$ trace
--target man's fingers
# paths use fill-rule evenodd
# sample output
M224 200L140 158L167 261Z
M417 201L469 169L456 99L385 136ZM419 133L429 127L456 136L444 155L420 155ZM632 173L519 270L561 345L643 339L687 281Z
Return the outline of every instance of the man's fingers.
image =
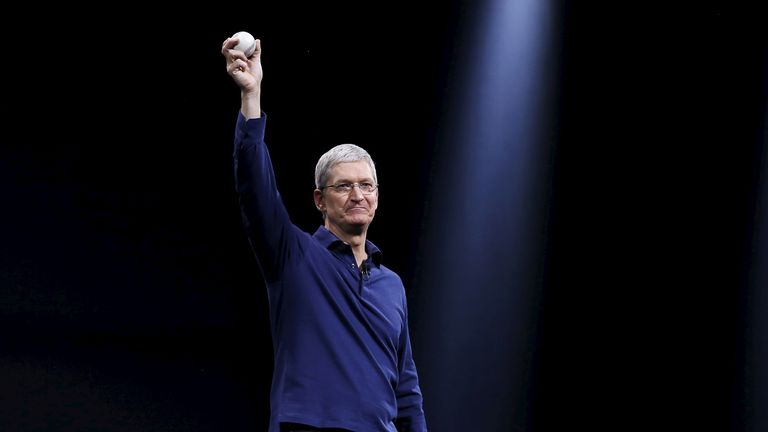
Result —
M227 39L223 42L221 52L229 59L236 57L243 58L241 59L248 60L241 51L233 49L239 42L239 38L235 37Z
M231 49L235 46L236 46L239 41L239 37L230 37L232 38L227 38L222 45L223 49Z
M222 49L222 54L226 57L228 64L237 60L240 60L244 62L249 61L242 51L227 48L226 43Z
M233 59L231 66L233 73L235 70L244 71L248 68L247 62L241 59Z

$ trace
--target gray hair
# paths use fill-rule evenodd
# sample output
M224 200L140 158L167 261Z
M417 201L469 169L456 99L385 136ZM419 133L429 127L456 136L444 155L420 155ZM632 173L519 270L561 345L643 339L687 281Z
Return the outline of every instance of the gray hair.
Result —
M375 165L369 153L364 149L356 145L347 143L338 145L332 148L322 155L318 161L315 170L315 185L317 189L322 186L326 186L326 182L328 181L329 171L336 165L343 162L350 162L363 161L367 162L371 170L374 183L378 183Z

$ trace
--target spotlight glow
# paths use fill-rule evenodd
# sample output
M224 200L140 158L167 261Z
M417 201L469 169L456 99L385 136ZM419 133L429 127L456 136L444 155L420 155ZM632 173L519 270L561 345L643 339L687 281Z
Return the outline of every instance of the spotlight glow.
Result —
M481 17L471 25L468 47L456 75L461 94L451 95L450 118L444 122L439 149L438 180L430 193L435 198L433 206L426 211L430 228L420 285L430 300L420 303L420 314L426 321L420 372L429 401L429 426L436 430L511 430L525 422L525 409L519 409L525 389L525 371L529 353L532 300L539 292L541 249L544 225L542 192L547 169L543 157L548 144L540 132L547 127L552 72L546 69L550 48L552 12L547 1L530 0L500 1L489 2Z

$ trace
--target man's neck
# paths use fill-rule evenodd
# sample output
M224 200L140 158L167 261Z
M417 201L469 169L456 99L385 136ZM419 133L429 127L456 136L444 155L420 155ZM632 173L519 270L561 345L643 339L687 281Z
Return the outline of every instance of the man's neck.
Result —
M345 243L350 245L357 262L358 266L367 258L367 254L365 250L367 229L359 233L352 233L346 232L335 226L326 224L326 229L327 229Z

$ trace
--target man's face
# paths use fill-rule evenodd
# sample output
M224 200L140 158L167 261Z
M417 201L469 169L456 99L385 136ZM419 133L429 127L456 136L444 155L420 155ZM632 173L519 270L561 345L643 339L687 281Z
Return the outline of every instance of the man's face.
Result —
M341 192L331 187L326 188L322 191L315 191L315 201L317 206L325 215L325 226L332 232L338 232L337 229L343 233L355 235L365 232L368 226L373 220L378 203L378 189L368 194L363 193L359 187L355 186L348 192ZM357 161L353 162L343 162L336 165L330 170L326 186L344 183L366 183L375 184L370 167L366 161Z

